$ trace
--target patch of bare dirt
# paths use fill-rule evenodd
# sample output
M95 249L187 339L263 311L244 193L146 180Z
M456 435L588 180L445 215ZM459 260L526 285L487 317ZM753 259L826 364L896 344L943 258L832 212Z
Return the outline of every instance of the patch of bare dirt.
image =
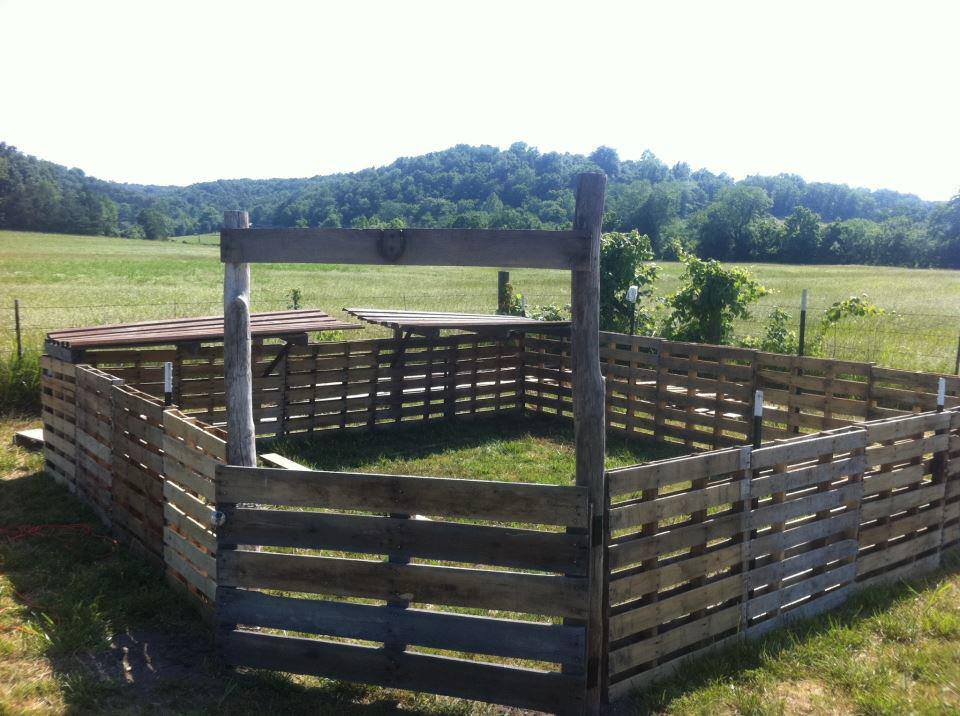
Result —
M783 682L773 689L771 695L782 701L784 714L788 716L837 716L851 713L850 709L837 694L829 689L821 682L811 679Z
M147 697L160 686L175 684L182 685L199 684L210 676L211 671L217 669L217 660L212 643L196 633L178 634L166 632L139 631L116 635L111 641L110 649L77 657L84 668L101 679L118 685L121 689Z

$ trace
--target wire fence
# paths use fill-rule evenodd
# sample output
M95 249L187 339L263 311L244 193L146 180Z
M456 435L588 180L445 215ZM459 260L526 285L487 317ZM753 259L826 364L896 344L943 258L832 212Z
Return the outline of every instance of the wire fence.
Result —
M810 307L807 311L805 353L821 357L870 362L902 369L955 373L960 346L960 314L915 313L890 311L878 316L845 318L835 325L824 322L825 308ZM40 348L47 332L66 328L135 321L222 314L222 300L212 291L195 299L121 303L105 301L78 304L19 301L20 342L26 350ZM290 291L253 291L251 304L254 311L283 310L296 307L321 309L333 314L348 306L475 312L495 312L497 304L496 285L488 289L479 287L474 291L436 289L403 291L388 295L377 291L377 287L359 287L346 292L340 287L335 293L304 289L295 301ZM754 345L763 340L771 324L771 316L778 310L788 313L787 329L795 334L799 333L800 312L797 306L764 303L752 309L750 317L735 322L733 343ZM0 355L9 355L17 350L16 310L11 302L0 308ZM570 292L558 292L554 285L550 291L527 292L527 306L555 305L563 308L570 304Z
M807 312L804 354L843 360L872 362L888 367L955 374L960 353L960 314L951 314L887 311L881 315L844 318L834 324L826 320L827 308L809 308ZM796 307L768 304L751 311L750 318L737 321L734 330L735 341L739 343L753 343L764 338L771 324L771 316L778 310L788 313L787 327L795 341L800 331L800 310Z

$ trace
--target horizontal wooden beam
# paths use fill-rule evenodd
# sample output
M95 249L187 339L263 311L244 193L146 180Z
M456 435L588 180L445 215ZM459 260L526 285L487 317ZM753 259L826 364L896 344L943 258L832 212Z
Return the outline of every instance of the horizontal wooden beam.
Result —
M352 553L389 554L462 563L484 564L532 570L558 572L578 576L585 575L586 537L581 535L506 527L352 514L348 515L291 510L246 509L236 509L219 533L227 543L290 548L341 550Z
M522 572L415 564L401 564L369 559L354 559L274 552L229 549L218 534L217 582L220 586L322 594L338 597L356 597L380 600L396 599L401 595L411 595L410 602L583 619L586 613L587 580L583 578Z
M313 263L389 265L452 266L559 269L581 270L588 267L589 239L585 231L577 230L552 231L468 229L346 229L324 228L310 229L281 228L277 229L225 229L221 231L221 261L238 263Z
M418 609L401 610L385 606L277 596L255 591L221 587L217 593L218 616L222 622L352 639L387 642L392 639L415 645L460 652L469 652L504 657L580 665L582 659L584 628L533 621L513 620Z
M486 663L416 652L391 652L377 647L239 630L224 635L222 642L223 656L227 664L295 673L318 675L333 679L375 684L414 691L420 691L468 699L487 701L554 713L580 713L583 675L528 669L500 664Z
M245 468L218 464L216 478L218 503L242 503L269 504L288 507L314 507L474 519L586 527L588 510L585 488L579 487L464 479L262 468Z

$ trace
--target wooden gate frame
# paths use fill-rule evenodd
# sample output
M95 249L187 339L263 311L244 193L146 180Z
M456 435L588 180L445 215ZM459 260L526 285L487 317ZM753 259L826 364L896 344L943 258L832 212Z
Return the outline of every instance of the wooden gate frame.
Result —
M571 270L571 349L576 472L575 485L588 487L591 512L586 631L586 678L585 709L591 713L599 712L603 698L605 648L604 537L606 533L605 437L605 390L599 358L599 258L606 179L603 173L583 173L578 178L575 215L571 231L529 231L472 229L252 229L246 211L226 211L220 238L221 260L224 264L224 362L227 435L227 465L256 467L250 320L250 263L343 263L348 264L563 269Z

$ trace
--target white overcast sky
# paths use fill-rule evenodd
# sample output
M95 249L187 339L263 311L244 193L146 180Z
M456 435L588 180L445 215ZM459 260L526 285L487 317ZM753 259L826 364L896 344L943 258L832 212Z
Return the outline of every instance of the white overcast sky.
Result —
M809 179L912 192L929 199L944 199L960 190L960 2L901 1L625 2L444 1L242 2L0 0L0 138L24 151L114 181L182 184L219 178L304 176L359 169L461 143L505 146L521 140L544 151L588 152L602 144L616 148L622 158L637 158L648 147L669 164L680 160L739 178L752 173L796 172Z

